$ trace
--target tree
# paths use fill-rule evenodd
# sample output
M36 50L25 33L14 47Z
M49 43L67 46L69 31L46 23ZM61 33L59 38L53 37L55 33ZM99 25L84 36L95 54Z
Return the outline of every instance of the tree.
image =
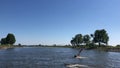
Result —
M83 43L83 39L82 34L77 34L77 36L76 34L74 38L71 39L73 40L70 41L72 45L77 46L78 46Z
M71 46L75 46L75 39L73 37L72 40L69 42L73 45Z
M87 33L87 35L84 35L83 37L83 41L87 46L90 42L90 37Z
M15 36L13 34L9 33L6 38L6 43L9 44L14 44L16 41Z
M101 29L103 30L97 30L95 31L93 40L94 42L99 44L100 47L101 43L105 43L107 46L109 39L108 35L106 31L107 30Z
M6 44L6 38L2 38L0 42L2 44Z
M103 34L103 38L102 42L106 44L107 46L109 39L108 35L105 30L102 30L101 34L102 33Z
M75 39L77 46L81 45L83 43L83 39L82 34L77 34L75 37Z
M20 42L18 45L19 46L21 46Z

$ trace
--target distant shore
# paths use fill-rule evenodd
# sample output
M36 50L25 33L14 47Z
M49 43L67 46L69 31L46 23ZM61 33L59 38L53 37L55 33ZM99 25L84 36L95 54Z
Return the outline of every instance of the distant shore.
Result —
M65 48L83 48L83 47L79 47L67 46L44 46L34 45L30 46L24 45L19 46L17 45L0 45L0 49L6 49L10 48L23 47L57 47L62 48L60 47ZM113 52L120 52L120 47L107 46L103 47L92 47L92 48L84 46L84 48L84 49L88 50L97 49L102 51Z
M120 52L120 48L113 47L115 48L108 48L104 51L115 52Z

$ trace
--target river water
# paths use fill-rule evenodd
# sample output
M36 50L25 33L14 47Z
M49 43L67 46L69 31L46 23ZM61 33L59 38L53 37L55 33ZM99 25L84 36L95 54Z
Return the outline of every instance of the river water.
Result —
M4 50L0 50L0 68L67 68L66 65L69 64L79 64L87 66L89 68L120 68L120 53L118 52L107 52L96 50L84 50L81 52L81 56L86 58L77 59L73 57L74 55L78 53L79 49L65 48L60 48L44 47L26 47L22 48L13 48Z

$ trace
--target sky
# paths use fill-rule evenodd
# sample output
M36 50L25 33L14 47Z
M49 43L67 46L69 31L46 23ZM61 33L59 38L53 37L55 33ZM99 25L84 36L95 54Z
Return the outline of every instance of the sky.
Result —
M4 37L9 33L13 33L14 34L16 38L16 43L14 44L22 43L20 44L28 45L35 44L33 45L40 44L45 44L43 45L49 44L47 45L58 44L62 45L66 44L70 44L70 40L77 34L79 34L79 33L84 35L87 34L93 34L95 30L100 29L105 29L107 32L109 36L109 44L111 45L115 45L120 44L120 30L119 32L120 26L120 0L0 0L0 39Z

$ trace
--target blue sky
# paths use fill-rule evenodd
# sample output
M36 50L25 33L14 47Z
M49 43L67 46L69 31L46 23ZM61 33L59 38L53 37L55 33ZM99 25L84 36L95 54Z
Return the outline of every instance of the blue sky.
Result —
M120 32L119 30L120 26L120 0L0 0L0 38L1 38L5 37L8 33L12 33L16 36L17 42L16 40L16 44L20 43L23 44L50 44L48 45L57 44L67 44L71 43L69 42L74 35L80 33L84 35L94 33L95 30L100 29L106 29L108 34L110 37L110 39L109 44L113 45L120 44L120 36L119 38Z

